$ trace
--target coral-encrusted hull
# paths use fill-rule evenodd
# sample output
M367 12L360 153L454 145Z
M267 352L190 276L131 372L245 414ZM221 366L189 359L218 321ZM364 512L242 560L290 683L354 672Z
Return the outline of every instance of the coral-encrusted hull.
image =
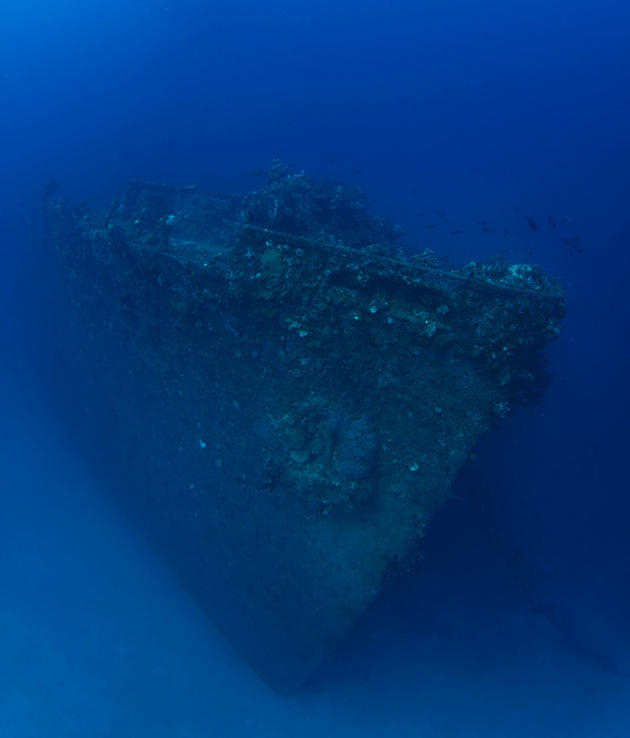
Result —
M564 310L562 291L535 268L492 265L442 271L430 256L407 261L395 249L396 232L363 211L354 191L320 186L283 170L274 173L267 188L241 199L134 183L108 213L89 212L52 199L47 210L48 232L59 253L81 344L64 358L74 375L96 456L106 454L109 467L120 469L121 496L202 605L251 664L274 686L291 690L305 681L351 628L379 590L387 570L410 554L479 436L537 385L538 352L555 334Z

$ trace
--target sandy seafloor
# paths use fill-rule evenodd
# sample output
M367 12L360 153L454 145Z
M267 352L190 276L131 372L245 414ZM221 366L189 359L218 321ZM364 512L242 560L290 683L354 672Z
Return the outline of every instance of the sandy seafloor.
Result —
M449 580L449 564L437 562L423 584L432 602L412 615L413 626L376 609L361 626L359 634L333 662L312 689L289 697L272 692L236 655L115 506L72 448L61 429L40 405L37 392L23 379L3 378L0 457L6 501L0 525L0 576L2 581L0 627L0 735L10 738L136 737L201 738L207 736L403 737L574 736L624 737L630 735L629 682L578 656L542 617L496 592L486 580L481 589Z

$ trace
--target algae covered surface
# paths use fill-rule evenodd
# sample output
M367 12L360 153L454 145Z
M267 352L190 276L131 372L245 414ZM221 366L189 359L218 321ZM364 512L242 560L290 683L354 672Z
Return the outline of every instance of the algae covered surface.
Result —
M107 211L88 210L51 197L46 204L47 232L60 257L62 282L77 329L77 347L66 360L79 379L77 385L88 426L107 430L109 462L123 467L128 486L123 499L236 647L272 685L292 690L309 678L378 593L386 574L412 557L429 521L482 433L496 425L514 405L534 399L545 384L543 348L557 335L565 311L563 289L537 267L499 262L450 267L429 251L410 255L396 227L369 213L361 191L338 183L320 184L275 162L264 188L240 197L133 181Z

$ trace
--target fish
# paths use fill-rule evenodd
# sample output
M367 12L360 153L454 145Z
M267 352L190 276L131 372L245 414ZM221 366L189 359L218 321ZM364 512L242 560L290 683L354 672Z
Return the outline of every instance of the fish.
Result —
M438 208L437 207L434 211L437 216L440 217L445 217L447 213L446 212L445 210Z
M436 224L432 223L428 224L425 224L425 228L430 228L432 229L437 227Z
M260 176L264 176L268 175L268 171L267 169L259 168L252 168L254 169L246 170L245 174L258 177Z
M483 226L487 226L489 225L489 221L485 220L477 220L476 223Z
M549 223L554 229L557 227L558 223L557 219L553 216L549 215L547 215L547 219Z
M482 226L481 230L484 232L489 233L493 232L493 229L490 228L486 226Z
M452 232L449 233L454 236L457 235L462 234L464 230L458 229L450 231Z
M564 243L577 252L581 254L585 252L581 244L581 240L580 236L574 236L570 237L564 237L560 240Z
M533 231L537 231L539 230L538 225L534 219L529 216L524 216L524 220L526 221L528 225Z

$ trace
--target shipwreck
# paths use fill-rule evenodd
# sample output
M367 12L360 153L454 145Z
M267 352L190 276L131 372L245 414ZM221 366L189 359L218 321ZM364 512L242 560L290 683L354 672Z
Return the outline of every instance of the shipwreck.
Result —
M304 683L347 634L378 593L386 576L408 560L482 433L494 427L515 406L539 394L544 380L544 348L557 334L565 312L564 289L537 267L500 262L445 266L432 252L405 253L396 227L370 214L360 190L335 183L318 184L275 163L263 188L242 197L133 181L107 210L95 210L49 195L45 207L47 237L59 258L61 282L74 325L75 343L62 358L75 377L76 405L106 460L125 480L122 501L236 648L271 685L289 691Z

